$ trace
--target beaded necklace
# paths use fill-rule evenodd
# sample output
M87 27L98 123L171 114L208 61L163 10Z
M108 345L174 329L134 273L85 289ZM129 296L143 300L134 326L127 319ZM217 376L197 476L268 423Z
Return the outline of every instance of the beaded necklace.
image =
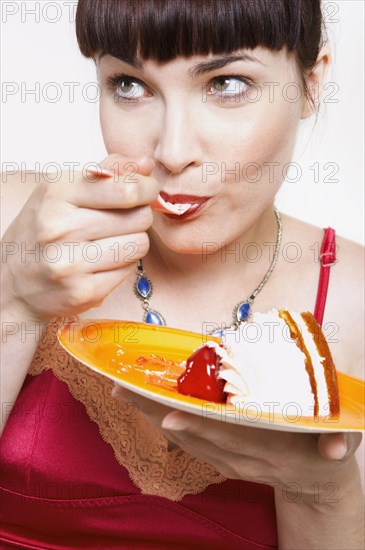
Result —
M278 228L275 249L273 258L267 271L260 283L247 299L238 303L233 310L233 321L228 329L236 328L242 323L248 321L252 313L252 309L253 303L256 297L261 291L267 282L277 262L282 238L282 223L279 211L274 207L275 214ZM144 311L143 321L150 324L166 326L166 321L162 314L155 310L150 308L150 301L153 291L153 285L151 279L147 276L143 267L141 258L137 264L137 277L134 286L134 291L136 296L142 303L142 307ZM221 335L222 331L220 330L213 333L215 335Z

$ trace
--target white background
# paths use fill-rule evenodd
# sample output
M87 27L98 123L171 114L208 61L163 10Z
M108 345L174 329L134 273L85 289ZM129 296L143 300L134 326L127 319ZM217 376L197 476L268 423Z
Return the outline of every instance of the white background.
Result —
M74 9L77 1L3 1L1 5L2 36L1 40L2 118L1 136L2 140L2 171L12 169L7 163L23 164L28 169L46 169L49 163L55 162L65 169L65 162L75 162L82 166L88 162L98 162L106 156L98 120L98 105L95 101L95 86L96 76L93 62L82 57L77 46L74 28ZM364 0L338 0L334 2L324 2L324 12L334 63L327 80L331 84L326 90L326 104L312 134L314 119L302 123L293 162L300 164L301 176L298 182L285 182L277 198L277 204L280 210L321 227L333 226L339 235L364 243L364 169L363 160L364 138L364 111L363 107L364 87L364 45L363 40ZM59 99L53 102L57 91L55 86L49 86L50 81L58 84ZM74 90L74 99L68 83L79 83ZM28 92L37 86L39 90L35 96ZM295 179L297 172L291 171L289 177ZM49 166L49 173L56 169Z

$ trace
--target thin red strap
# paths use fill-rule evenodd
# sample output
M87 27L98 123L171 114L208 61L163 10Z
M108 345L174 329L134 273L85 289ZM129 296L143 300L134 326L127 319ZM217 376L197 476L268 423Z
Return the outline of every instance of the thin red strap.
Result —
M321 264L318 289L317 294L314 316L319 324L322 325L327 295L330 272L330 268L337 262L336 253L335 230L331 228L326 228L320 252L320 260Z

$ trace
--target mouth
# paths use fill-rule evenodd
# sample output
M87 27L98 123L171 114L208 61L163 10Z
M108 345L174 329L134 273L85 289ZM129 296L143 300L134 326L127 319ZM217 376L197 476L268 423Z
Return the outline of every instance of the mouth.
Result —
M191 216L201 208L211 197L207 196L207 197L191 195L179 194L170 195L162 190L157 199L150 204L152 210L161 212L171 219L184 219ZM103 177L111 177L114 175L111 171L98 167L97 169L91 168L87 169L88 174L92 176Z
M208 201L208 199L205 200L205 201L198 204L194 204L189 207L186 211L180 214L167 213L163 214L169 219L182 221L188 219L190 219L199 215L200 211L203 210Z
M165 192L161 191L156 201L151 204L152 209L158 211L171 215L175 218L190 215L198 210L210 197L206 197L180 194L170 195Z

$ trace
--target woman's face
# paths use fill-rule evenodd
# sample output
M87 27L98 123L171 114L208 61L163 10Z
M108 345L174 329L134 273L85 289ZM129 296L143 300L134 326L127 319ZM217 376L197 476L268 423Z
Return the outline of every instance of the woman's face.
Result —
M285 165L290 162L299 121L305 111L305 103L301 80L294 61L285 51L274 52L261 48L233 52L244 59L234 60L231 56L215 55L180 58L161 64L151 61L142 62L142 68L135 68L125 62L110 56L102 57L97 63L99 83L102 89L100 110L102 131L108 153L118 153L134 159L146 156L152 157L156 163L153 175L160 183L170 202L189 201L189 194L193 204L200 204L202 198L210 197L191 215L173 218L161 213L155 213L152 233L170 249L182 253L202 253L202 243L216 243L221 246L230 244L251 227L272 202L286 174ZM173 195L186 195L182 199Z

